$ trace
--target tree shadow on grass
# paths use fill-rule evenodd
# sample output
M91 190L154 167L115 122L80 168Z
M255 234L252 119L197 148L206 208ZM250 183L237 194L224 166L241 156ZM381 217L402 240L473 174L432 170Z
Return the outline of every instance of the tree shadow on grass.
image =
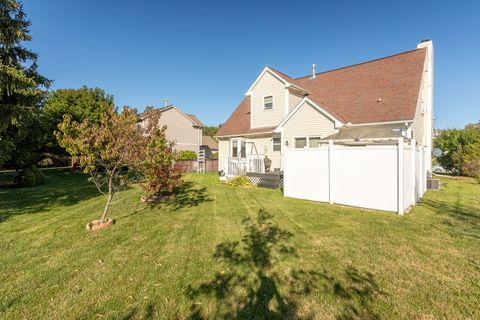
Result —
M444 201L432 200L428 199L426 200L422 200L421 205L429 208L433 208L436 212L444 217L443 223L449 227L450 232L456 236L463 236L480 239L480 210L477 208L468 206L461 204L459 199L455 204Z
M87 181L88 177L81 173L68 172L63 171L52 171L47 177L46 184L34 187L24 188L16 188L0 189L0 222L4 221L13 216L46 211L56 206L68 206L73 205L90 198L98 196L99 194L95 186Z
M148 202L147 205L152 208L156 208L165 209L169 211L175 211L187 208L199 206L200 204L213 201L208 194L207 188L198 186L198 185L191 181L186 181L181 185L174 189L174 197L171 199L159 202Z
M365 274L352 267L345 268L343 276L337 277L326 270L319 271L296 268L286 273L281 273L276 266L280 259L299 258L294 247L288 243L294 234L278 227L272 220L272 215L261 209L255 221L246 218L243 222L246 233L241 241L229 241L221 243L217 246L213 256L217 262L223 265L228 271L216 272L212 279L195 286L188 286L187 297L194 302L191 306L190 319L218 318L229 319L292 319L303 318L308 319L316 317L313 311L309 313L301 304L302 299L313 299L315 294L324 293L342 302L343 310L338 314L338 319L379 319L372 306L375 295L382 294L372 274ZM215 310L203 310L198 300L202 297L213 297L215 301Z

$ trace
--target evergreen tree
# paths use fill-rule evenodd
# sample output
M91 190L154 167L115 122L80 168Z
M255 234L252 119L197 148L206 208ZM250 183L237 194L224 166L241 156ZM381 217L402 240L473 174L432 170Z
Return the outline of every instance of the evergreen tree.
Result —
M50 80L40 75L37 70L37 54L27 49L24 44L32 39L29 33L30 21L26 19L22 4L15 0L0 0L0 166L12 157L12 152L25 141L29 131L36 126L32 123L38 118L40 107L46 95L46 89L50 84ZM25 145L20 146L25 149Z

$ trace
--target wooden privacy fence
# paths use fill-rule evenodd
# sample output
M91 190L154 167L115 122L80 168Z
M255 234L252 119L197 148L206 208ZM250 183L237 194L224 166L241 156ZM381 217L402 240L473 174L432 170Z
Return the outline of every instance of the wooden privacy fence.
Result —
M197 172L198 166L198 161L196 160L178 160L175 164L175 166L179 168L184 172ZM205 163L205 171L208 172L217 172L218 170L218 160L206 160Z

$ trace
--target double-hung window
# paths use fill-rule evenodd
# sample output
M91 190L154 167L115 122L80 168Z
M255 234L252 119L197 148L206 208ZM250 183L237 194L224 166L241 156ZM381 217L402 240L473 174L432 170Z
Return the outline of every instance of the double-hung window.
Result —
M232 157L240 157L245 158L246 156L246 140L242 139L233 139L231 145Z
M264 110L269 110L273 109L273 96L265 96L264 99Z
M281 151L281 138L279 137L274 137L272 142L273 150L274 151Z

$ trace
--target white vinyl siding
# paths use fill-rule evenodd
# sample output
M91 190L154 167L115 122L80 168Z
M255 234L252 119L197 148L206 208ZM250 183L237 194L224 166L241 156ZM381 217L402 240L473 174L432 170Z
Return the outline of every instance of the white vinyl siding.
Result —
M274 105L273 96L267 96L265 97L264 98L264 110L269 110L273 109Z
M304 103L283 127L283 133L284 145L288 140L289 148L294 148L294 137L324 137L334 133L334 122L328 118L322 113L316 109L307 102Z
M413 138L419 143L417 144L421 146L425 145L424 137L424 133L425 119L424 115L422 112L425 107L424 99L425 95L424 77L422 77L422 80L418 99L416 109L414 120L412 124Z
M294 109L294 108L303 98L303 96L298 95L295 93L290 92L289 95L289 112Z
M165 133L167 140L175 142L174 149L181 151L186 150L197 152L201 144L202 134L201 128L194 127L192 122L182 114L176 108L172 108L162 112L158 124L159 128L166 126L167 128Z
M225 172L225 166L227 157L229 157L230 149L230 141L228 140L219 140L218 143L218 170L224 170Z
M277 126L285 116L285 84L267 71L260 79L252 90L251 99L251 128L270 127ZM268 96L273 96L273 108L265 111L264 104L264 98Z

